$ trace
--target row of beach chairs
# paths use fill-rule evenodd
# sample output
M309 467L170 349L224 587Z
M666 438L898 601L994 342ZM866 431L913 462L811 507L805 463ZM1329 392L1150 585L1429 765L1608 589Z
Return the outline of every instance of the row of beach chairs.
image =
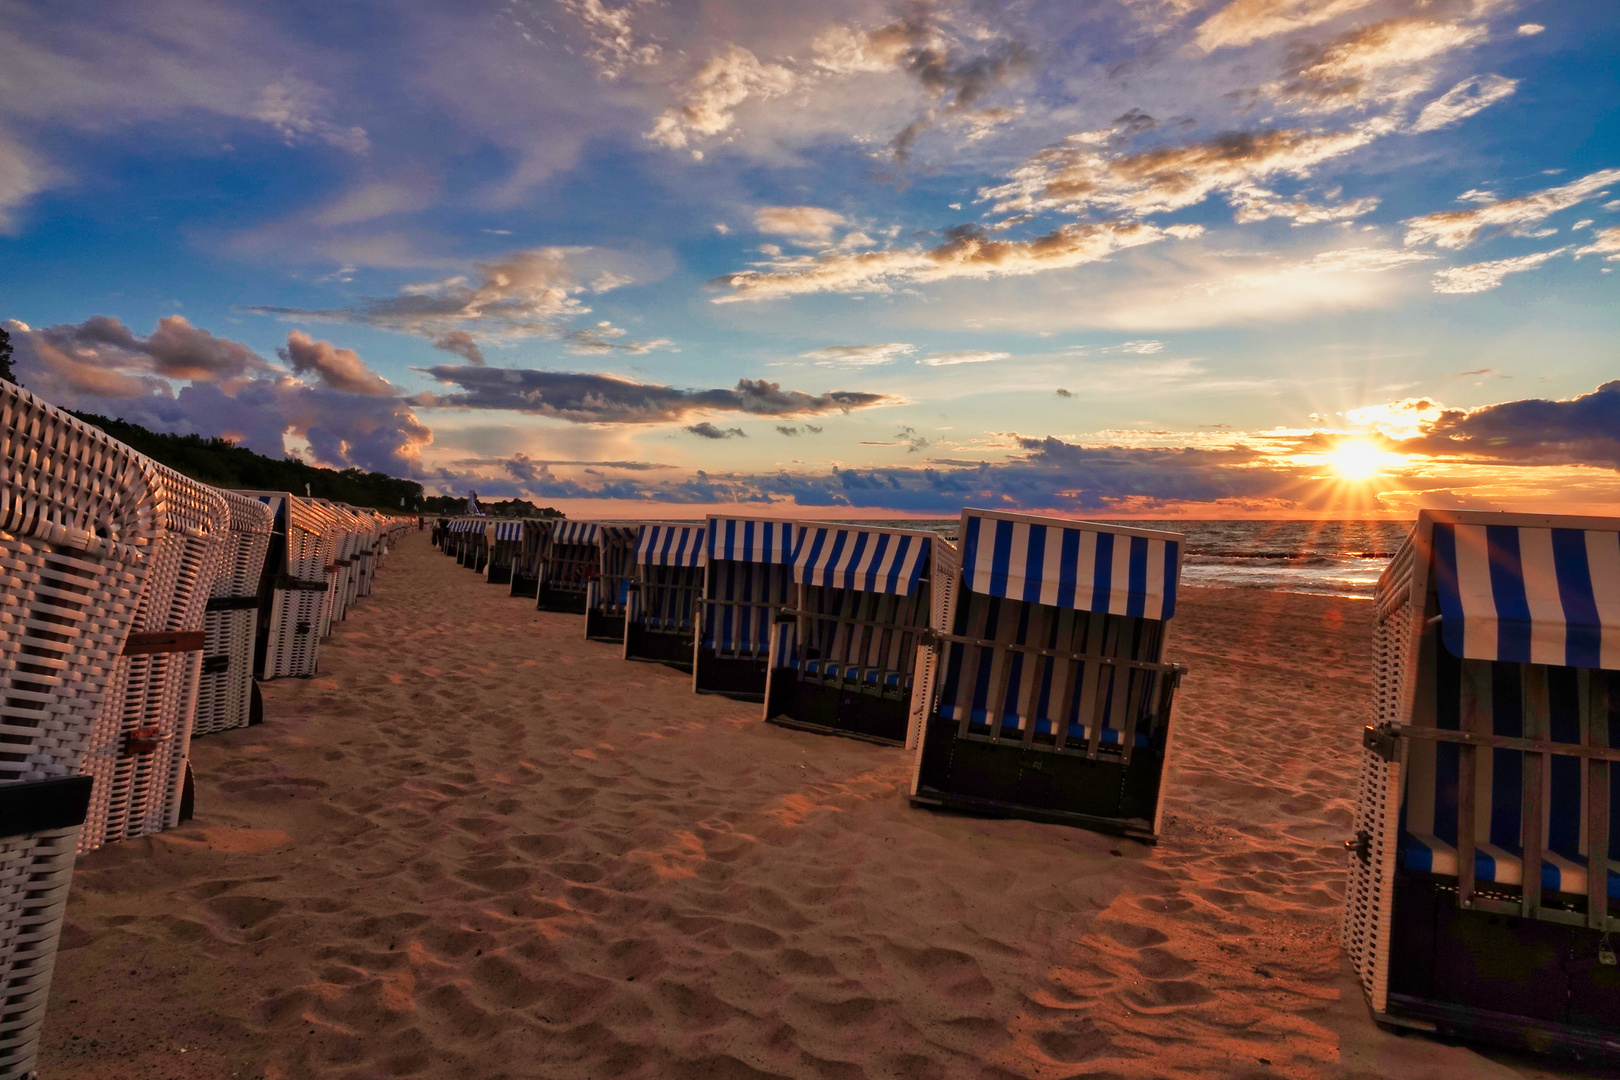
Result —
M704 524L443 519L440 536L474 535L487 553L487 576L546 610L584 613L586 636L621 643L625 658L665 663L691 673L694 690L761 700L766 721L912 748L912 802L1086 826L1156 841L1161 827L1175 692L1185 669L1163 660L1185 542L1176 534L973 509L961 515L956 545L928 531L711 515ZM1426 510L1377 585L1374 725L1366 728L1342 939L1378 1023L1620 1063L1620 520Z
M0 382L0 585L7 601L0 615L0 1080L31 1075L75 858L107 843L158 833L190 817L192 790L189 751L192 737L249 725L262 716L253 675L311 674L316 664L316 641L354 598L369 590L369 572L404 523L380 514L279 493L222 491L184 477L9 383Z

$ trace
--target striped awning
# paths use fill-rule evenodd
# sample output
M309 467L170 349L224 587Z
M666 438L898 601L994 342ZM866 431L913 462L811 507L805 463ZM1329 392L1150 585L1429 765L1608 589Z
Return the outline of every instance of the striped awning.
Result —
M455 532L468 533L482 530L486 524L485 520L474 518L464 518L452 522L450 531Z
M499 541L516 541L522 538L523 523L519 521L504 521L495 523L494 532L494 540Z
M1477 524L1438 521L1433 526L1432 547L1444 645L1452 654L1464 658L1620 670L1620 531Z
M597 544L599 529L595 522L573 520L562 520L555 524L552 531L551 541L556 544Z
M808 525L803 527L794 564L795 580L801 584L908 596L915 590L931 550L931 538L871 528Z
M704 549L705 525L650 524L641 526L637 549L637 563L644 565L687 567L698 567L704 564Z
M967 588L983 594L1072 609L1159 620L1169 619L1174 614L1183 538L1170 532L1145 534L1101 524L992 514L966 509L962 527L962 575Z
M795 544L799 528L795 523L776 520L709 516L707 524L706 550L708 559L734 560L742 562L792 564Z

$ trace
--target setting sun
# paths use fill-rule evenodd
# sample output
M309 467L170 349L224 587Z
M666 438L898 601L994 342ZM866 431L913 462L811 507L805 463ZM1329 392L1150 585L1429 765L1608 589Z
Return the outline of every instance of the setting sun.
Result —
M1352 480L1368 480L1378 474L1389 461L1397 456L1381 450L1370 442L1359 440L1350 440L1339 443L1328 455L1328 463L1341 478Z

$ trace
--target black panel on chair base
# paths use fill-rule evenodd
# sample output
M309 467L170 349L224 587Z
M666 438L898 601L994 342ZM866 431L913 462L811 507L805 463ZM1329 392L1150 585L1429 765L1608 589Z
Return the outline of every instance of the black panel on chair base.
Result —
M1397 870L1390 948L1402 963L1392 966L1388 1010L1392 1021L1405 1017L1433 1024L1442 1034L1620 1064L1620 967L1598 961L1603 933L1585 927L1458 908L1455 880L1401 870ZM1517 888L1481 882L1481 887L1512 897Z
M16 836L81 825L86 818L93 780L89 774L57 779L0 784L0 837Z
M1152 747L1136 749L1128 766L1112 755L1091 759L1078 755L1026 748L1015 738L995 743L957 738L958 722L932 717L925 735L918 790L913 803L950 807L980 813L1067 824L1124 835L1150 844L1158 841L1153 826L1163 762L1163 752Z
M846 736L887 745L904 745L909 721L909 700L886 699L839 687L834 681L820 685L809 679L801 679L796 668L778 668L772 672L769 705L766 716L770 722L798 729Z
M537 610L583 615L586 611L586 597L584 591L557 590L542 585L537 592Z
M510 595L524 597L536 597L538 590L538 578L514 574L511 577L511 584Z
M512 577L511 566L498 566L491 564L488 569L487 582L491 584L510 584Z
M586 611L586 625L585 636L592 640L622 643L624 638L625 618L624 614L607 614L594 610Z
M689 631L682 633L651 631L638 624L631 624L626 631L626 659L660 663L690 673L692 669L693 647L693 633Z
M250 684L250 697L248 726L258 726L264 722L264 710L262 694L258 681L253 679Z
M694 683L695 692L719 694L744 700L763 701L767 674L765 658L753 659L716 656L713 649L701 648L697 658L697 673Z

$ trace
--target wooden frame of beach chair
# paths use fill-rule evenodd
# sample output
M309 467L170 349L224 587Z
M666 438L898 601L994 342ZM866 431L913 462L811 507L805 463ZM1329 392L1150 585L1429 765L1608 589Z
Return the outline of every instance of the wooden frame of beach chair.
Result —
M286 677L308 677L316 675L333 574L329 573L338 535L326 513L307 499L283 492L237 491L264 504L272 515L272 532L263 571L258 639L253 667L264 680Z
M539 581L536 592L537 610L583 615L586 610L588 582L600 572L600 557L597 539L598 523L564 519L553 523L547 542L542 550Z
M72 872L94 781L80 771L134 621L137 598L173 523L161 507L149 473L133 450L10 383L0 382L0 587L7 601L0 627L0 1078L32 1077Z
M537 598L540 579L543 573L544 555L549 543L551 528L556 518L527 518L522 520L522 535L514 552L510 576L510 596Z
M779 611L793 603L793 562L800 526L797 522L780 519L709 515L706 525L704 586L693 655L693 691L722 694L762 702L769 673L771 627Z
M640 526L636 547L636 579L627 599L624 632L624 656L627 660L659 662L689 673L693 660L697 604L703 590L706 525L650 523Z
M1350 848L1343 942L1377 1021L1620 1064L1620 746L1620 519L1423 510L1410 537L1380 579L1376 599L1374 690L1377 724L1364 730L1357 833Z
M274 525L269 507L258 500L232 491L222 491L229 510L229 543L223 565L206 604L204 653L198 687L193 736L248 726L263 716L254 676L264 567Z
M377 562L380 535L379 522L373 514L363 509L340 503L345 511L354 519L359 528L359 543L356 555L356 599L369 596L372 588Z
M764 719L781 725L896 745L915 745L931 665L919 665L919 646L930 635L936 581L956 573L956 549L936 533L855 525L804 523L793 566L797 606L782 611L772 627L771 662L765 694Z
M597 523L598 573L587 582L585 604L585 638L592 640L609 641L622 644L625 633L628 599L636 580L636 557L640 526L632 524Z
M485 569L485 578L488 583L511 585L514 563L523 539L524 521L515 519L492 522L488 527L488 556Z
M959 570L932 637L940 668L918 743L911 802L1070 824L1155 842L1159 833L1172 732L1173 695L1185 668L1161 662L1168 620L1173 616L1184 540L1180 535L1058 518L966 509L961 518Z
M341 505L325 499L315 499L316 503L331 515L338 529L338 543L333 562L337 576L331 619L333 623L346 619L348 611L358 598L359 554L362 544L363 528L355 515Z
M107 843L148 835L173 827L190 814L189 748L206 637L207 603L230 546L230 510L222 493L142 457L167 533L149 549L153 561L138 597L132 627L95 723L80 769L94 778L79 850L85 852Z

